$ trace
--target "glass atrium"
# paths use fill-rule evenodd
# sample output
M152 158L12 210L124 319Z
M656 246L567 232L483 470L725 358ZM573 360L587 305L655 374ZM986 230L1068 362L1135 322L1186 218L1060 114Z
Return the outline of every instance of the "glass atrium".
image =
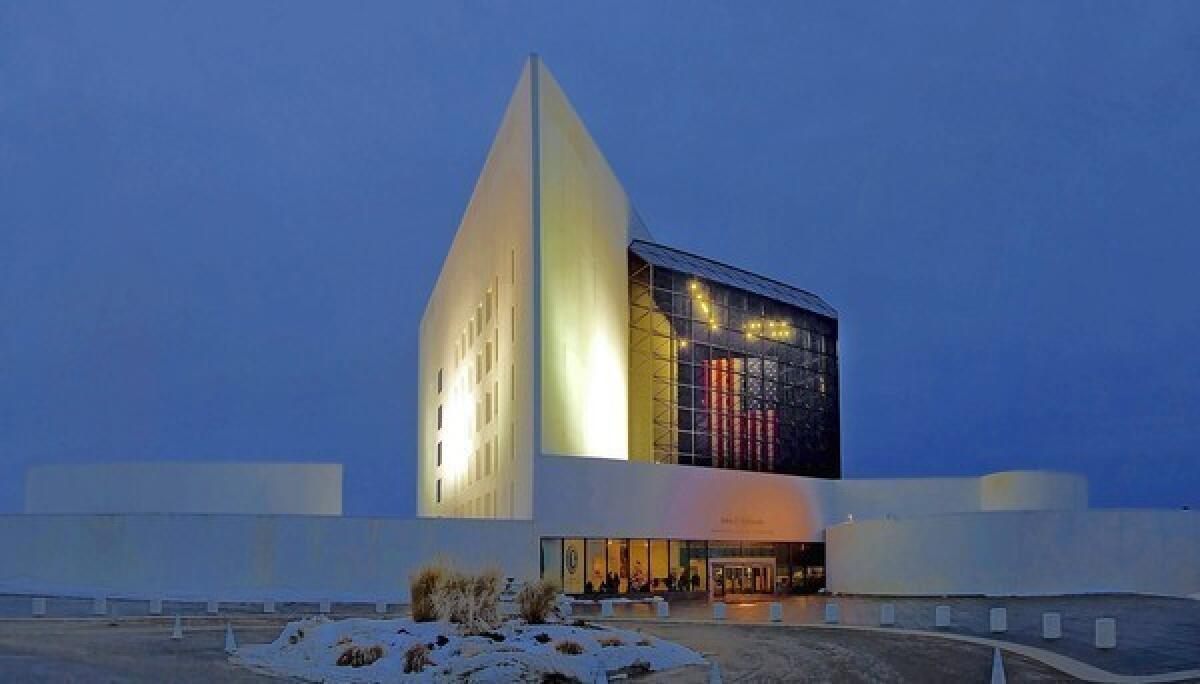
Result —
M634 453L652 454L654 462L833 478L840 477L840 449L836 312L814 294L700 257L652 243L636 241L630 247L630 328L631 443Z

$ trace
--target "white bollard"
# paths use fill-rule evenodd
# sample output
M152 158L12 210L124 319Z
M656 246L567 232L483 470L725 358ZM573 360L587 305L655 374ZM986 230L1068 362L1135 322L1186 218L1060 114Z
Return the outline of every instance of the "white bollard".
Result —
M156 598L151 600L149 611L149 615L163 615L163 600L160 598Z
M669 607L668 602L664 600L656 603L656 614L658 618L669 618Z
M237 652L237 645L232 628L231 623L227 622L226 628L224 649L226 653L231 654Z
M895 605L890 603L881 604L880 611L880 626L894 626L896 622L895 613Z
M1095 647L1099 649L1112 649L1116 647L1116 623L1115 618L1098 618L1095 622Z
M838 604L830 602L825 605L824 622L828 624L837 624L840 620L840 612Z
M268 599L263 601L263 612L266 613L271 614L276 612L276 602L272 599Z
M174 621L171 636L171 640L182 640L183 636L182 624L180 616L176 615Z
M601 601L601 617L614 617L613 601L606 599Z
M219 602L215 600L208 600L206 603L206 613L210 615L217 615L219 611Z
M999 608L991 608L989 612L990 633L1003 633L1007 631L1007 614L1005 608L1001 607Z
M47 600L43 597L36 597L32 599L32 617L45 617Z
M771 602L769 610L769 620L772 622L781 622L783 618L783 606L781 602Z
M387 613L388 609L388 602L375 602L375 612L382 615Z
M991 677L991 684L1006 684L1006 677L1003 665L1001 654L998 648L994 648L994 653Z
M935 628L949 628L951 623L951 615L950 606L944 605L938 605L935 609Z
M708 678L708 684L722 684L723 682L721 672L718 664L715 660L711 660Z
M1042 633L1043 639L1050 640L1058 639L1062 637L1061 619L1061 614L1056 612L1047 612L1042 614Z
M329 614L331 611L331 602L327 600L325 601L320 601L319 606L319 613L324 614Z
M725 602L713 602L713 616L714 620L725 620L727 615L727 608Z

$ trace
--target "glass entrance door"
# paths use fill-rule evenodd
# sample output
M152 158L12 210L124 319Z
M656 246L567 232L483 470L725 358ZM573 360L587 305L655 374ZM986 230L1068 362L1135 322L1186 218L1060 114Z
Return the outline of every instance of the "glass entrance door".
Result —
M723 598L729 595L752 594L769 594L774 592L774 559L725 559L712 563L713 594L714 598Z

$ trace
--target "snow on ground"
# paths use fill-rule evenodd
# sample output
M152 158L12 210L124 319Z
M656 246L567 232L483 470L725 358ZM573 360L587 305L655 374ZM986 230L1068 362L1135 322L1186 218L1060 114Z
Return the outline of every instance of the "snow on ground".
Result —
M311 681L344 683L469 681L482 682L542 681L544 675L556 673L588 684L606 681L606 676L617 671L658 671L705 662L699 654L683 646L634 631L610 628L583 622L537 625L511 620L486 636L460 636L458 625L438 622L416 623L409 619L380 620L361 618L335 620L319 617L290 622L273 643L243 647L231 658L234 662L266 673L303 678ZM335 664L345 651L356 646L365 651L377 645L382 647L383 657L369 665L355 667ZM432 664L419 673L404 673L406 651L416 644L426 644ZM583 648L579 655L558 652L557 644L572 641Z

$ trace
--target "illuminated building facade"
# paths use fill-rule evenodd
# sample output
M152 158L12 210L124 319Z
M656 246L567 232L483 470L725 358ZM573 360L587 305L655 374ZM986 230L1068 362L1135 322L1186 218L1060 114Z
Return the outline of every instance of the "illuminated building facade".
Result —
M417 511L425 519L503 519L527 524L536 571L573 594L707 592L711 595L816 590L826 585L828 568L840 563L846 576L863 565L827 550L828 532L848 521L1008 510L1085 509L1087 484L1074 475L1034 472L1002 473L983 477L900 480L842 480L837 312L816 294L655 242L558 84L535 56L526 63L422 318L420 330Z

